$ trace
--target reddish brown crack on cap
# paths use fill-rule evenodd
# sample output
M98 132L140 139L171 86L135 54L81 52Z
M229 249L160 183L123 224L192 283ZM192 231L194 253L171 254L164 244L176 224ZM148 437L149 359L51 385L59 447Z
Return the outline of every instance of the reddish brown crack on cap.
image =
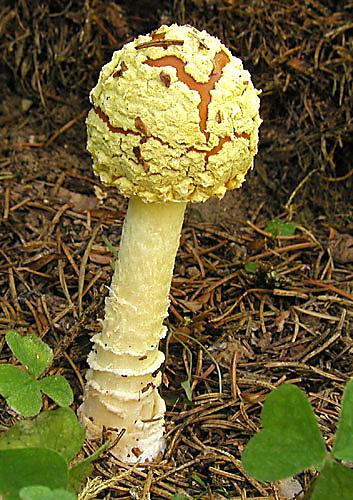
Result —
M170 66L176 69L178 79L189 87L190 90L196 90L199 94L201 99L198 106L200 119L200 129L208 141L210 134L206 130L208 115L208 106L211 100L211 90L213 90L217 82L221 77L222 71L224 67L229 61L229 57L225 52L221 51L215 55L213 62L213 69L208 81L204 83L197 82L194 78L185 71L185 65L187 64L176 56L164 56L158 59L146 59L145 64L154 67L163 67Z
M239 132L241 133L234 132L234 136L238 138L244 138L248 140L250 140L251 136L249 133L243 132Z
M165 38L166 34L167 33L160 33L152 32L151 35L152 40L143 43L136 46L135 49L138 50L155 46L157 47L159 46L163 48L163 49L167 49L169 45L177 45L181 46L185 43L181 40L169 40Z
M118 70L114 72L112 76L115 78L117 78L121 77L124 72L127 71L128 67L127 66L124 62L122 62L119 69Z
M141 137L140 144L144 144L148 140L147 135L152 138L158 141L163 145L170 146L168 142L164 141L158 137L148 134L147 128L140 117L136 117L135 122L135 126L138 131L130 130L126 130L120 127L115 127L110 123L109 118L99 107L94 107L95 112L107 126L110 131L114 133L120 133L124 135L128 135L129 134Z
M133 149L133 153L135 156L139 164L141 164L145 172L147 173L149 169L148 163L146 161L143 157L139 146L134 146Z
M194 147L188 148L188 151L192 151L200 153L205 153L205 163L204 167L206 168L208 164L209 158L209 157L214 155L218 153L222 148L225 143L231 141L230 137L222 137L224 138L219 138L219 143L210 150L208 151L198 149Z
M219 151L220 152L223 147L223 145L227 142L231 141L231 138L229 136L220 138L218 144L208 151L198 149L194 147L189 148L188 151L192 151L200 153L205 153L205 168L207 168L208 163L210 156L216 155ZM243 132L239 133L235 132L233 137L240 138L250 139L250 135L245 132Z
M124 135L132 134L135 135L140 136L140 133L128 130L124 130L123 128L118 127L114 127L110 122L108 117L99 107L95 107L94 110L95 112L107 126L110 131L114 133L120 133Z
M218 153L222 148L225 143L230 141L231 140L230 137L224 137L219 139L219 143L209 151L207 153L206 151L205 160L205 167L206 167L208 163L209 157L214 155Z
M94 107L94 111L102 120L107 126L110 131L114 133L120 133L124 135L132 134L141 138L140 145L144 144L148 139L148 133L147 128L140 117L136 117L135 121L135 125L138 131L126 130L119 127L112 126L107 115L98 107ZM192 151L205 154L205 168L207 167L210 156L217 154L222 148L225 143L230 141L232 139L229 136L220 138L218 144L209 151L192 147L188 148L187 151ZM139 146L135 146L133 149L133 153L137 160L143 167L144 171L147 173L149 169L148 162L143 158L141 150ZM243 132L234 132L234 137L239 138L250 139L250 134ZM158 141L162 144L170 147L172 145L152 135L150 137Z

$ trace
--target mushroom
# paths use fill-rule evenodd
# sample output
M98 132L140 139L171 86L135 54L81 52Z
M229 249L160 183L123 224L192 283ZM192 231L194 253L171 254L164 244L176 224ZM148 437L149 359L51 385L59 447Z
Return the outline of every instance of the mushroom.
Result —
M129 205L121 239L119 255L105 307L102 331L93 337L94 347L88 358L89 367L83 403L78 411L92 439L101 437L103 427L113 438L125 431L112 450L115 456L128 463L155 459L165 449L164 430L165 403L158 392L164 355L158 350L159 342L168 332L163 322L168 313L170 287L185 209L187 202L203 202L214 195L221 199L227 190L240 187L257 151L258 129L260 124L258 91L253 86L249 72L243 69L242 63L214 36L189 26L161 26L151 34L139 37L114 53L111 61L102 68L98 83L90 95L92 106L87 119L88 135L88 149L92 157L94 170L106 185L115 186L122 195L129 197Z

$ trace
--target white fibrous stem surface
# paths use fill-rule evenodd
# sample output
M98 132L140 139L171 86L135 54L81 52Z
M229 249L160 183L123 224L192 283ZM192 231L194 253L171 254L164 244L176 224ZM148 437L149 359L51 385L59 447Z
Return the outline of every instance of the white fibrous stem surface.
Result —
M122 430L126 431L111 452L122 461L131 463L155 459L164 449L164 423L165 403L157 391L161 381L160 368L165 356L158 349L159 341L166 335L167 330L163 323L168 311L170 286L186 203L145 203L136 197L131 197L122 235L118 260L116 264L109 295L106 301L102 332L93 337L94 347L88 358L89 367L84 400L79 412L91 438L101 438L103 428L114 439Z

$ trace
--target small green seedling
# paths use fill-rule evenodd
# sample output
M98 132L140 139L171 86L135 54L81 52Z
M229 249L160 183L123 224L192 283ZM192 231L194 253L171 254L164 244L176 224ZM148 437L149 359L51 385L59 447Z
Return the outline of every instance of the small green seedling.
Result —
M187 494L183 493L177 493L172 496L172 500L197 500L203 497L208 493L208 489L207 485L201 477L195 472L191 474L191 478L202 488L202 491L196 495L191 497Z
M67 407L72 402L73 396L68 382L61 376L50 376L37 379L51 363L53 356L51 349L40 339L32 334L22 338L18 333L11 331L6 334L6 340L12 352L24 366L0 365L0 391L10 406L23 416L31 416L39 412L42 406L41 392L45 393L62 407L55 410L43 411L33 419L21 419L0 436L0 498L7 500L74 500L82 485L92 470L92 464L108 447L110 443L106 443L92 455L80 461L75 460L75 465L70 465L82 448L85 437L85 431L81 426L74 411Z
M111 262L111 266L114 272L115 266L115 261L118 259L119 253L115 247L110 241L108 238L103 235L102 238L106 246L110 252L113 257L113 259Z
M249 262L245 262L244 267L245 271L250 274L256 274L257 270L258 270L259 264L257 261L247 261Z
M6 400L9 406L21 415L26 417L38 415L42 407L42 393L46 394L60 406L66 407L73 403L73 394L69 384L63 376L59 375L49 376L39 379L38 378L48 367L51 363L53 359L53 353L49 346L36 336L32 335L22 336L14 331L9 331L6 335L6 341L15 357L24 365L20 367L4 364L0 365L0 393Z
M341 460L353 462L353 379L347 385L344 391L341 414L336 434L335 444L332 451L328 452L311 406L304 392L295 386L288 384L283 385L271 392L265 401L261 414L262 430L250 440L245 449L242 458L242 462L245 469L251 476L258 480L272 482L285 479L300 473L309 468L314 468L319 472L305 498L312 500L351 500L353 488L353 471L341 463Z
M193 398L191 383L191 379L189 378L184 381L181 382L180 385L182 387L189 402L192 402Z
M288 222L284 222L279 219L275 219L271 221L270 221L265 225L264 229L266 232L271 234L276 238L279 236L290 236L294 235L296 228L295 224Z

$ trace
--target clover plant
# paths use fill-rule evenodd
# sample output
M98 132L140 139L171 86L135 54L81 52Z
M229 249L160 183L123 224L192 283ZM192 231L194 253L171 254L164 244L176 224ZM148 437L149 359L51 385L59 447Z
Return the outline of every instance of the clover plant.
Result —
M38 416L32 419L27 418L18 421L4 433L0 434L0 498L7 500L73 500L92 469L92 462L108 447L105 445L92 455L71 465L72 461L81 450L85 439L85 432L78 420L74 411L67 406L73 402L73 394L69 384L63 376L57 375L40 377L52 362L53 352L42 340L33 335L22 336L12 330L6 334L6 342L17 359L22 363L21 367L5 364L0 365L0 393L6 400L8 405L24 417ZM49 411L43 411L38 415L42 406L42 392L62 407Z
M311 500L351 500L353 488L353 470L341 462L353 462L353 379L346 386L343 397L341 414L337 429L334 448L329 451L321 434L312 408L304 392L294 385L286 384L281 386L270 393L265 402L261 414L261 420L263 428L258 434L251 438L244 451L242 458L243 465L248 474L258 480L272 482L288 478L304 471L309 468L314 468L318 473L305 497Z
M40 412L42 405L42 393L46 394L60 406L69 406L73 401L73 395L70 386L64 377L60 375L47 376L39 379L38 378L48 367L51 363L53 359L53 353L49 346L40 339L34 335L28 335L23 337L15 331L9 331L6 335L6 341L15 357L22 363L21 367L5 364L0 365L0 393L6 400L9 406L21 415L27 417L36 415Z
M276 238L279 236L291 236L295 234L296 226L294 223L286 222L284 222L279 219L275 219L270 221L265 225L264 230L269 233L273 235L272 236Z

